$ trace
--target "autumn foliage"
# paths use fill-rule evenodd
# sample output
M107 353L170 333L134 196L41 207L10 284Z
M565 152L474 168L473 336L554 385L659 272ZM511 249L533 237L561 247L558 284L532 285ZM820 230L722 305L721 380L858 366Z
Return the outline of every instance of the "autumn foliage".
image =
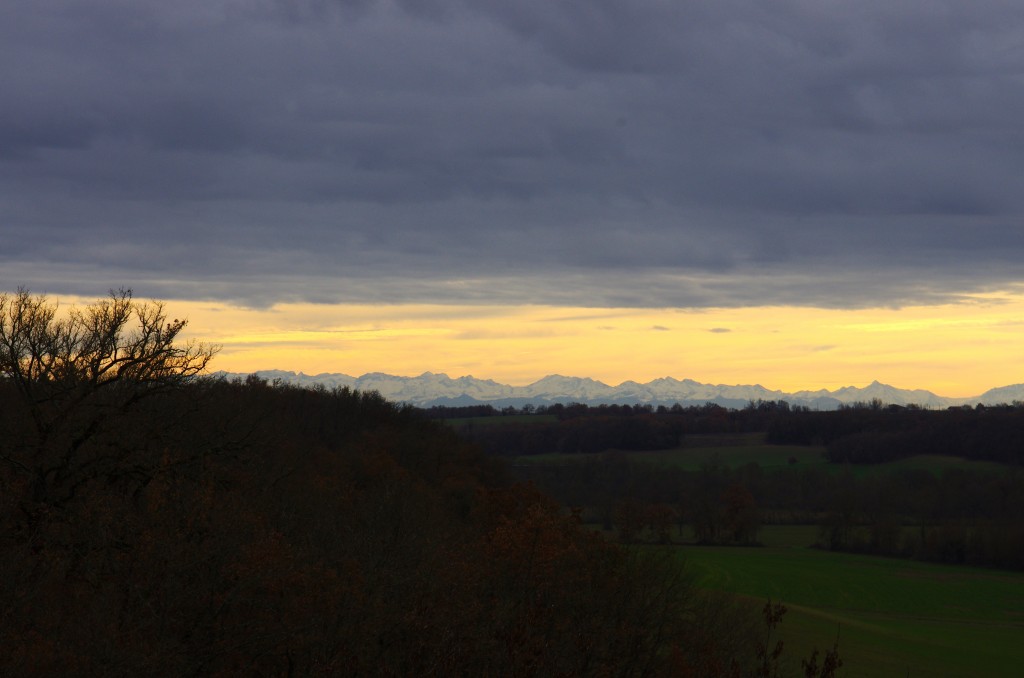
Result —
M295 389L260 381L231 382L126 372L115 385L97 387L118 395L109 399L70 371L70 391L36 373L36 383L18 383L9 364L0 389L0 675L205 676L364 675L583 676L713 675L722 667L750 669L757 663L749 616L730 602L698 592L674 559L622 548L581 527L579 518L531 487L508 484L501 468L450 431L372 393ZM25 423L35 407L44 416L59 407L81 427L68 435Z
M161 445L140 448L133 462L148 469L140 480L99 473L70 499L51 505L39 502L16 468L4 467L0 569L0 670L4 675L451 675L656 675L672 650L692 654L691 632L730 611L707 604L673 563L639 556L579 527L578 519L532 488L505 484L499 471L449 432L371 394L303 391L251 383L202 382L151 401L175 426L158 432ZM123 425L153 425L153 411L144 410ZM18 397L6 387L4 399Z

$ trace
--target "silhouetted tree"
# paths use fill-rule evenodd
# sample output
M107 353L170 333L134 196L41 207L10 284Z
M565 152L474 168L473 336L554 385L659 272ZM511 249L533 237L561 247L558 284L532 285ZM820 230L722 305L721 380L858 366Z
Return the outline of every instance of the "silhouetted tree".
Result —
M217 349L203 344L178 341L187 321L169 318L160 302L139 303L133 299L131 290L112 291L109 297L84 308L70 308L64 313L44 296L21 289L15 294L0 294L0 386L7 391L5 400L7 439L0 449L0 462L31 480L33 501L43 505L60 505L74 496L84 484L102 476L110 482L128 476L145 477L154 465L137 457L135 432L121 426L124 416L144 401L193 382L206 368ZM174 418L168 413L163 420Z

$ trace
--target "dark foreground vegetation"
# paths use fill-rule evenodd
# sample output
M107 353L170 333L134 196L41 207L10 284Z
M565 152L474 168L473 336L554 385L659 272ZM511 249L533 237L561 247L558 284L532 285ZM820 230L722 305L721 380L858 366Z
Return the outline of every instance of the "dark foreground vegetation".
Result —
M669 542L685 528L702 544L756 544L762 523L817 524L821 548L1024 571L1024 408L1020 404L935 411L866 403L826 412L792 408L783 402L758 402L738 411L715 406L681 407L556 405L531 411L435 410L427 415L455 417L454 426L495 455L510 459L521 477L530 479L568 505L580 508L586 520L617 531L623 541Z
M779 622L781 607L766 605L761 623L728 597L700 592L671 555L612 545L536 489L510 483L500 465L445 427L371 394L275 387L254 378L244 382L211 381L200 376L215 352L207 346L176 343L185 322L167 319L159 304L140 304L124 291L90 308L62 316L43 297L0 294L0 675L401 675L533 676L572 675L770 676L779 674L781 648L765 634ZM802 675L832 675L839 664L834 650L803 663Z

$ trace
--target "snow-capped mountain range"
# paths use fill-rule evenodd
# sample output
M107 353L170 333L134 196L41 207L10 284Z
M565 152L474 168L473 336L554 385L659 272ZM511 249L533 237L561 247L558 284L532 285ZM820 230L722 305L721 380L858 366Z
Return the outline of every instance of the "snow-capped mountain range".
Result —
M992 405L1024 401L1024 384L998 387L971 398L946 398L925 390L903 390L875 381L865 387L848 386L834 390L801 391L790 393L768 389L760 385L714 385L665 377L645 383L629 381L613 386L588 378L549 375L527 386L512 386L470 376L452 378L446 375L427 372L413 378L372 372L358 377L334 373L312 375L278 370L267 370L254 373L265 380L307 387L322 385L327 388L348 387L363 391L376 391L388 399L421 407L491 404L497 407L579 402L589 404L622 404L649 403L655 405L697 405L712 402L726 407L742 408L752 401L777 400L821 410L836 409L839 405L878 400L885 404L907 405L912 404L930 408L983 404ZM246 374L220 372L215 375L227 378L245 378Z

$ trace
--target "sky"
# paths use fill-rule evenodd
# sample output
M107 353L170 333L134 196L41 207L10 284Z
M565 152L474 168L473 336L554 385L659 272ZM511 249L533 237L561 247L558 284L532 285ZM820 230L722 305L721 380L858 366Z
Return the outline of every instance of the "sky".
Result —
M1024 316L1024 4L1008 0L739 0L708 3L677 0L4 0L0 10L0 292L25 287L72 304L124 285L190 319L191 336L223 346L214 367L234 371L274 368L351 374L444 372L525 384L553 372L613 382L671 376L715 383L760 383L771 388L821 388L879 381L963 397L1024 379L1018 327Z

